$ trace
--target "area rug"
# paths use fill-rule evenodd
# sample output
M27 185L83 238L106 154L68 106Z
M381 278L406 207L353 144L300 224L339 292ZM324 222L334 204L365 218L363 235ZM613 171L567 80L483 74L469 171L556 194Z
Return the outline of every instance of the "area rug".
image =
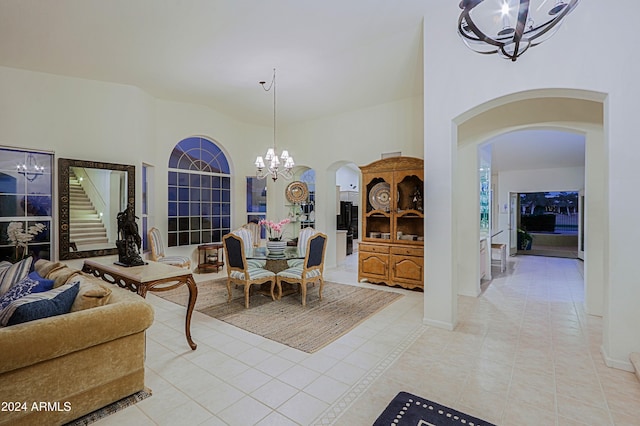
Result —
M255 291L250 298L250 307L245 310L242 287L232 287L232 302L227 304L226 278L198 283L198 295L195 310L253 333L308 353L313 353L345 334L366 319L402 296L397 293L329 282L325 282L322 301L318 296L318 285L308 288L306 306L302 306L299 292L284 297L280 300L274 301L270 297ZM153 294L183 306L187 305L188 289L184 286L177 289Z
M396 395L372 426L450 426L454 425L477 426L495 426L493 424L472 416L414 395L406 392L401 392Z
M114 402L102 408L87 414L86 415L66 424L65 426L83 426L91 424L108 416L124 409L151 396L152 394L151 389L144 387L146 388L122 399Z

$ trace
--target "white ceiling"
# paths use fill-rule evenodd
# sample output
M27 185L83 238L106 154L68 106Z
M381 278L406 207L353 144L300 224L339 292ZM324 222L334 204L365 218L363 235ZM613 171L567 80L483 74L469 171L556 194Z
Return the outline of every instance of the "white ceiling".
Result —
M158 98L201 104L245 122L272 125L272 93L265 93L257 82L270 81L273 67L277 68L278 124L303 121L422 94L422 17L428 12L430 0L139 0L1 0L0 5L0 66L5 66L136 86ZM494 167L528 168L533 163L564 167L584 160L584 143L581 151L575 136L564 132L531 139L534 133L498 137L494 145ZM454 0L451 16L441 17L454 32L459 10Z
M283 122L301 121L422 94L421 24L430 1L420 0L109 0L3 0L0 4L0 65L137 86L157 97L207 105L217 110L245 121L269 124L272 117L272 95L263 91L257 82L271 79L272 69L277 68L278 121ZM453 30L458 16L454 15L449 18Z
M573 133L554 130L536 129L534 130L524 130L507 133L494 137L487 142L491 144L491 166L492 172L518 170L575 167L585 167L585 138L583 134Z

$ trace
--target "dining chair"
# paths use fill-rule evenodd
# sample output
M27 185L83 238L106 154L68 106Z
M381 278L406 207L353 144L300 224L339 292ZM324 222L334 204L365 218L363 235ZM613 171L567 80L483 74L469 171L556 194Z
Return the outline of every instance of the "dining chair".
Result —
M270 291L272 299L276 300L274 293L274 287L277 281L274 273L263 268L259 267L252 267L248 265L245 255L244 246L244 242L240 236L230 233L223 237L224 250L227 263L227 279L228 303L231 303L232 293L231 284L244 285L244 291L245 308L249 308L249 298L251 285L271 282L271 286Z
M303 266L294 266L280 272L276 275L278 291L278 299L282 294L282 283L299 284L301 293L301 304L306 307L307 284L319 282L319 299L322 300L322 293L324 285L323 271L327 240L327 235L319 232L308 238Z
M304 257L308 239L313 235L318 232L312 227L306 227L301 230L298 238L297 247L300 255ZM288 260L288 267L302 266L305 259L302 258L298 259L292 259Z
M252 247L259 247L261 242L261 227L258 223L254 222L250 222L242 226L247 229L251 232L252 242Z
M153 261L189 269L191 265L191 259L187 256L166 256L162 237L160 232L156 227L152 227L147 234L151 252L150 259Z
M254 242L252 233L247 227L242 227L232 231L231 233L241 238L243 242L243 250L243 254L245 249L250 249L254 247ZM253 259L248 259L247 262L249 267L264 267L267 262L263 260ZM246 258L246 253L245 257Z

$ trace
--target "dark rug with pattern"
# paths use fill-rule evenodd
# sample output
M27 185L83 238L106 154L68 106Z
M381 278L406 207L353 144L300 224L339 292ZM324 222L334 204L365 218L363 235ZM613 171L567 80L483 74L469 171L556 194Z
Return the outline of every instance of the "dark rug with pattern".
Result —
M114 402L102 408L87 414L73 421L66 424L65 426L83 426L91 424L119 411L120 411L145 399L152 395L151 390L145 387L145 389L128 396L120 400Z
M400 392L389 404L375 422L373 426L453 426L457 425L472 426L495 426L493 424L461 412L414 395L406 392Z

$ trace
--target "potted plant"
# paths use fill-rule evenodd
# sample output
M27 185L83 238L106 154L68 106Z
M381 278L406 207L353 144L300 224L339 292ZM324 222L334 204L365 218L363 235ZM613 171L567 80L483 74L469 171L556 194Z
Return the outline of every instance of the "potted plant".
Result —
M8 239L14 247L14 259L17 263L20 260L25 258L28 253L28 244L33 238L45 229L45 225L41 223L36 223L28 227L26 231L23 230L23 222L10 222L7 228L7 233Z
M263 219L259 221L259 225L263 226L267 229L268 239L266 245L270 255L276 256L279 255L283 255L287 244L287 242L282 240L282 235L286 224L290 223L290 218L286 218L278 222L274 222L269 220Z
M518 250L531 250L531 248L533 240L533 236L524 229L519 228L517 231L517 238Z

